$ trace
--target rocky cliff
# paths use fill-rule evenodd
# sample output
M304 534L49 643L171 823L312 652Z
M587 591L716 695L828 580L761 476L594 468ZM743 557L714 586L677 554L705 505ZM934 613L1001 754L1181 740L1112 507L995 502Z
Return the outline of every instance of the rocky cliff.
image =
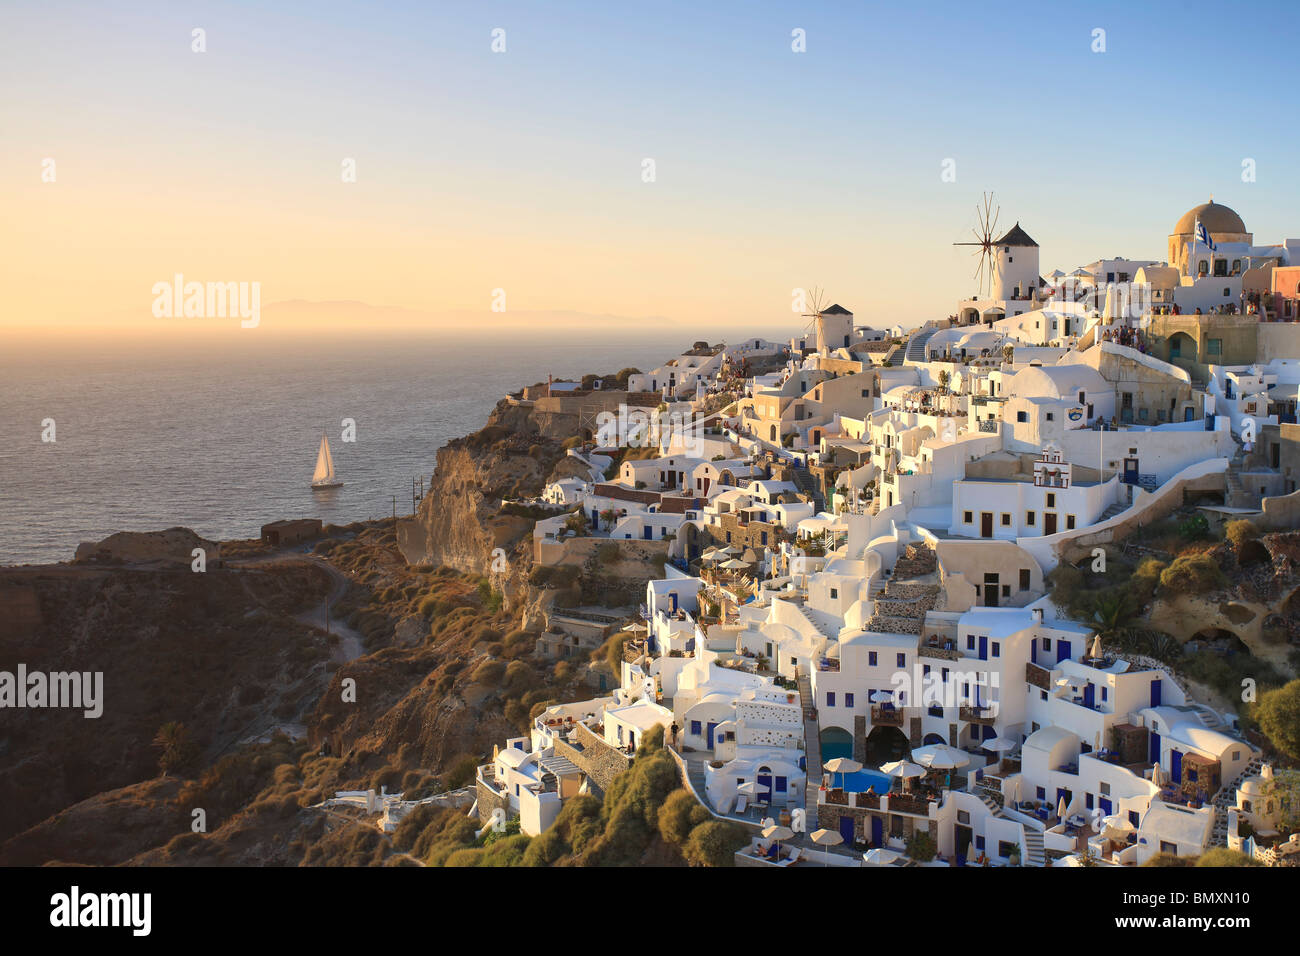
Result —
M527 576L532 562L532 519L502 512L501 499L539 496L556 467L566 456L559 441L543 432L554 423L538 421L527 408L501 402L482 430L450 442L437 452L435 471L428 491L414 516L398 520L397 543L402 555L413 565L445 566L490 578L493 587L504 595L507 608L518 609L528 602Z

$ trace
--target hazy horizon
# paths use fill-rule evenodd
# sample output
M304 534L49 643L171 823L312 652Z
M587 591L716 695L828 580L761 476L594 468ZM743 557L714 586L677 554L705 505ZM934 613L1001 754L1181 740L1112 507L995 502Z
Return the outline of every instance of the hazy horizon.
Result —
M611 9L593 3L555 9L510 2L487 9L338 3L170 7L130 2L112 6L17 2L0 9L0 74L23 93L0 103L7 144L0 171L7 188L4 330L152 331L152 287L179 274L200 283L259 283L263 302L363 303L365 308L503 321L493 305L504 295L507 315L570 315L749 331L798 325L791 290L818 285L866 324L913 326L948 314L975 289L970 251L951 244L969 238L981 193L995 191L1003 229L1018 221L1041 245L1043 272L1113 256L1161 259L1172 224L1211 194L1241 214L1261 244L1300 232L1300 193L1290 185L1290 161L1300 137L1269 95L1241 96L1258 81L1212 82L1200 74L1227 49L1251 49L1254 63L1285 62L1300 10L1264 3L1248 18L1223 17L1217 6L1093 4L1086 14L1011 3L994 15L954 3L893 10L888 18L855 6L792 9L768 3ZM793 31L804 31L806 51L792 50Z

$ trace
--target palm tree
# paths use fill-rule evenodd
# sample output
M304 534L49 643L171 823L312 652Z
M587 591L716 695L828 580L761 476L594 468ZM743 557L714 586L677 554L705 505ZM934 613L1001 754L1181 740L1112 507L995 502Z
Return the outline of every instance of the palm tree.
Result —
M1092 618L1092 623L1105 644L1117 640L1123 631L1127 629L1134 614L1133 602L1126 592L1113 592L1101 595L1095 600Z

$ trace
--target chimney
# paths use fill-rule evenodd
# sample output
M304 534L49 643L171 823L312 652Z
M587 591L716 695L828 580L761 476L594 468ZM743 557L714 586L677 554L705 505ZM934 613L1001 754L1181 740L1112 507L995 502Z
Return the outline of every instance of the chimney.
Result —
M1043 622L1043 609L1040 607L1036 607L1032 609L1034 623L1037 626L1041 626Z

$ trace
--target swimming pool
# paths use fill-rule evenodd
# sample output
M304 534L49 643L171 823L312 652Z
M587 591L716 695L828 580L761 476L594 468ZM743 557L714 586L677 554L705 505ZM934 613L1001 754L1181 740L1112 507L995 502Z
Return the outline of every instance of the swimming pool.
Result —
M842 782L843 789L848 792L864 792L872 786L877 794L884 794L890 791L892 779L887 775L875 770L865 768L856 772L844 774L831 774L832 785Z

